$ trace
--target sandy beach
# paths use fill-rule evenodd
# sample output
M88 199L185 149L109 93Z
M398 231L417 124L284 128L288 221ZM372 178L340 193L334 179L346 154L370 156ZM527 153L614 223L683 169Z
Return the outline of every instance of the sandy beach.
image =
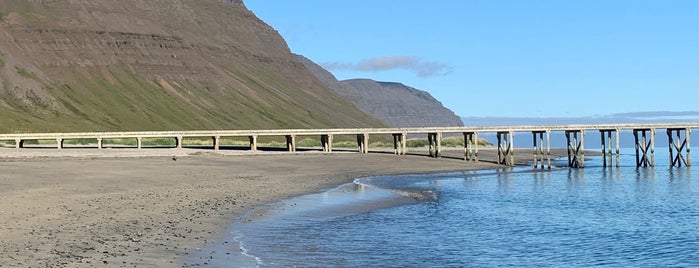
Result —
M101 150L79 149L56 150L38 149L20 150L0 149L0 231L0 267L182 267L187 256L221 237L221 232L239 215L254 208L277 200L320 191L351 181L357 177L386 174L425 173L494 168L499 166L486 161L494 159L495 151L481 151L482 163L469 163L457 158L464 150L445 151L445 158L435 159L420 155L396 156L389 154L376 153L364 155L352 152L327 154L312 152L294 154L280 153L257 154L219 152L189 149L119 150ZM528 151L517 155L520 162L530 159Z

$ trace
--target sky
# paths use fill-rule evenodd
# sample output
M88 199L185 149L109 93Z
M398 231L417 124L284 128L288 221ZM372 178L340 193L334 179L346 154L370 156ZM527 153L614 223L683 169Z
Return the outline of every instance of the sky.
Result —
M668 117L699 118L699 1L593 0L580 1L540 0L515 1L493 0L399 0L245 0L246 6L283 36L292 52L303 55L325 67L339 79L368 78L380 81L398 82L427 91L458 115L468 117L595 117L633 115L660 118Z

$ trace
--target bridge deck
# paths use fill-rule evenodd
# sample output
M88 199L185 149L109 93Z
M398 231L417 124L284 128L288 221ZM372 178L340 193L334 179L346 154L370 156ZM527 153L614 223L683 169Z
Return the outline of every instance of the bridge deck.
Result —
M367 154L369 135L393 135L395 154L405 155L407 135L428 134L430 157L440 157L442 134L462 133L464 137L464 160L478 161L478 152L477 137L479 133L498 133L499 161L505 165L513 165L512 156L513 141L512 134L518 132L531 132L534 136L534 165L543 167L547 160L550 169L550 144L549 140L551 132L564 132L568 140L569 167L584 167L584 137L586 131L599 131L602 136L602 151L605 156L605 166L612 164L612 141L615 140L617 165L619 165L619 132L626 130L634 131L637 151L637 166L654 166L654 148L655 130L666 129L670 145L671 161L672 166L690 165L689 137L692 129L699 128L699 122L683 123L614 124L543 125L497 126L463 127L424 127L402 128L359 128L240 130L174 131L105 132L41 133L22 133L0 134L0 140L14 141L18 149L23 148L26 140L57 140L57 149L62 149L64 140L77 139L96 139L98 143L97 148L102 148L102 139L133 138L138 139L138 148L142 148L142 138L174 138L178 147L182 147L182 138L208 137L213 139L213 149L219 150L221 137L250 137L250 150L257 151L257 138L267 136L286 136L288 150L293 153L296 149L296 136L321 136L323 151L332 152L332 136L337 135L357 135L358 152ZM612 132L616 132L616 139L612 139ZM645 132L650 132L650 137Z

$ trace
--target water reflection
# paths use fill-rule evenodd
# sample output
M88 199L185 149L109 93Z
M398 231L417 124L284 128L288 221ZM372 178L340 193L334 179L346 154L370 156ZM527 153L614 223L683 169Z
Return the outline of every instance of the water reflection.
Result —
M578 195L584 192L585 180L585 176L586 172L584 168L570 168L567 173L567 189L569 194L573 194Z
M533 184L532 184L534 193L535 192L545 192L550 185L551 183L551 172L545 171L536 171L532 173L533 180Z
M514 170L511 168L505 168L498 170L498 172L497 181L498 191L506 193L511 191L514 183L514 178L516 173L512 172Z

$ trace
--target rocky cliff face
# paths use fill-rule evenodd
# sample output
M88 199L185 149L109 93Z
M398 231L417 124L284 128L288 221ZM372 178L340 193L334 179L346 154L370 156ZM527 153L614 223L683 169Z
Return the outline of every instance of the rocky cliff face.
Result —
M445 107L428 93L399 83L381 82L365 79L358 79L339 81L329 72L303 56L297 55L298 59L322 82L329 88L335 91L363 111L380 120L387 125L393 127L418 127L441 126L463 126L463 122L450 110Z
M277 32L261 21L238 0L0 0L0 131L148 130L175 129L224 129L382 126L380 122L362 112L322 85L290 52L285 42Z

